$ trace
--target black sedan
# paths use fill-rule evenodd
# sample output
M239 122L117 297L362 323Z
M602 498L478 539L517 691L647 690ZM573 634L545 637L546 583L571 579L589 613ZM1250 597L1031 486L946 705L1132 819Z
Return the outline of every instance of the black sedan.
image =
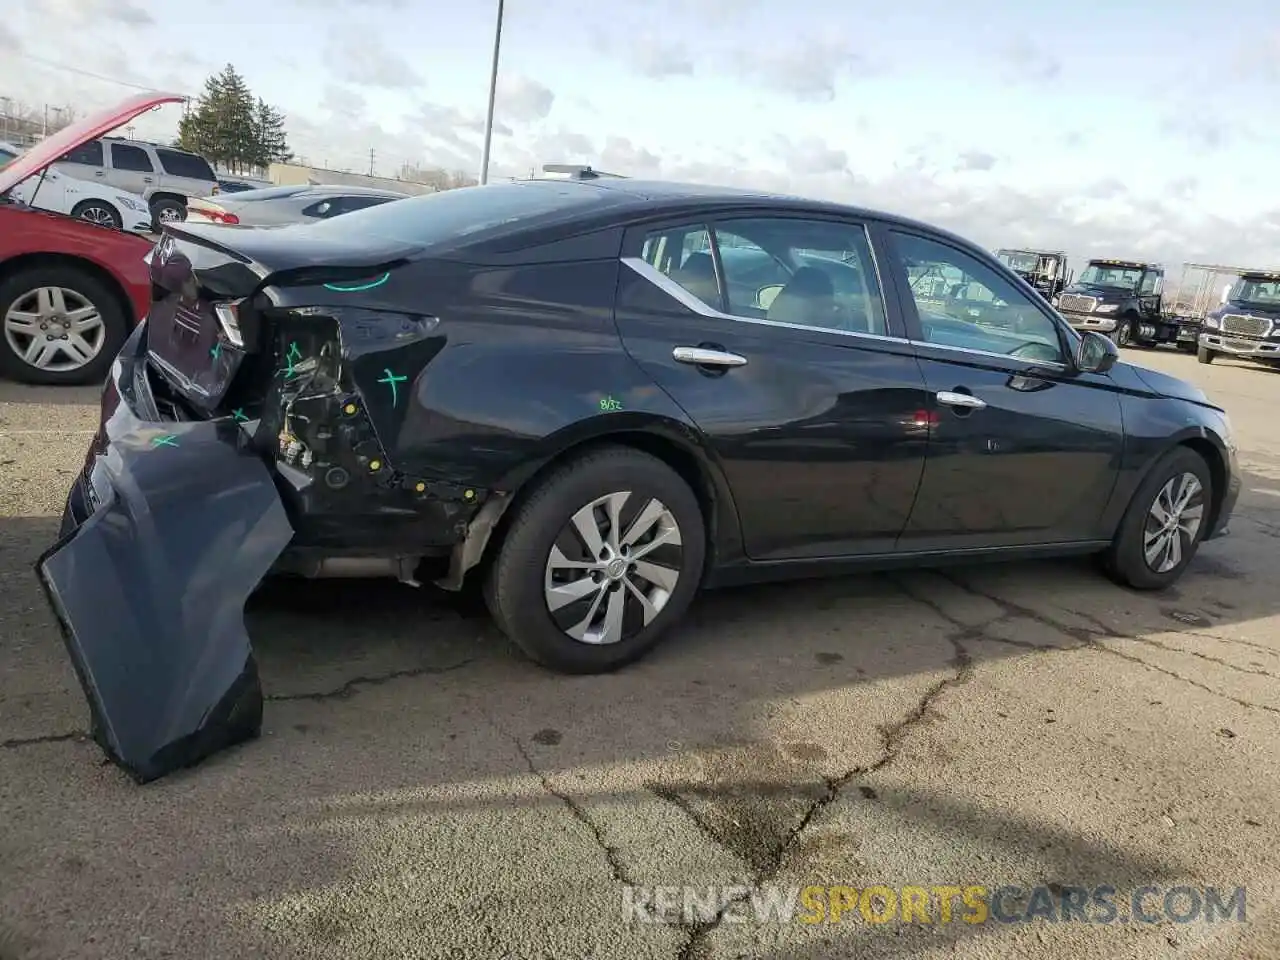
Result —
M1191 384L1121 362L1107 337L1073 332L1022 279L973 243L921 223L845 206L722 189L622 180L520 182L447 191L353 213L331 222L251 232L171 223L151 256L151 314L119 354L104 398L102 426L69 498L63 536L39 567L94 705L99 743L143 780L257 732L262 704L241 606L266 573L432 579L451 591L478 580L498 626L537 662L567 673L610 671L640 657L682 616L700 587L951 560L1093 553L1117 582L1148 591L1176 581L1203 540L1224 534L1241 486L1228 416ZM999 303L1002 321L994 324L973 303Z

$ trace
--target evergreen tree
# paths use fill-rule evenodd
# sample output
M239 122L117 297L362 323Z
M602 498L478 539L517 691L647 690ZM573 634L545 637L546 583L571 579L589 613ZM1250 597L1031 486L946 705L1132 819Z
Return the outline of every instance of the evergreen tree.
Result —
M290 158L282 114L259 98L255 98L244 79L230 63L223 70L207 79L202 93L180 123L178 143L184 148L200 154L210 161L236 172Z

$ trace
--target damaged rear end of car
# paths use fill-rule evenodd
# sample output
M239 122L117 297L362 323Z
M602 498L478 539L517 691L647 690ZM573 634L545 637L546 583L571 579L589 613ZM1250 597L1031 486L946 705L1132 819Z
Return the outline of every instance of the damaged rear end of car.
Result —
M148 256L153 298L149 314L118 354L104 390L101 424L68 498L60 538L36 565L90 703L94 740L138 782L150 781L260 733L263 696L244 620L244 604L264 576L273 571L313 576L391 575L411 583L423 556L456 544L482 498L477 491L398 471L392 449L409 413L414 382L442 346L436 316L386 309L384 298L416 249L408 243L311 237L302 230L251 231L204 225L173 225Z

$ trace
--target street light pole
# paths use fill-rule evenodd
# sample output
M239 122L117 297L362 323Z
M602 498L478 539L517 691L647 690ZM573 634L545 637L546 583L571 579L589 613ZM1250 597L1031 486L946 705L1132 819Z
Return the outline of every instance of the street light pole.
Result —
M498 80L500 47L504 4L504 0L497 0L497 12L487 113L484 133L479 184L488 183L488 173L494 118L497 84Z

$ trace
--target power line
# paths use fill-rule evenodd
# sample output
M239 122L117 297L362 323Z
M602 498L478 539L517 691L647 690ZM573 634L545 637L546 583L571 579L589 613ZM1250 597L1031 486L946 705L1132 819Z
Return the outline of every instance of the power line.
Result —
M92 72L44 58L36 55L23 52L16 52L9 55L29 60L51 68L141 91L148 92L159 92L159 87L142 85Z

